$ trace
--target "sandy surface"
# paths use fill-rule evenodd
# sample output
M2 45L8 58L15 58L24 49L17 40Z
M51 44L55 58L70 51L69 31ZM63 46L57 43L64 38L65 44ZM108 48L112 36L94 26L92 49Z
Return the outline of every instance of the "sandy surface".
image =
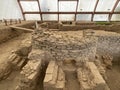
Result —
M108 81L107 79L108 86L109 86L111 90L120 90L120 65L113 65L112 70L108 70L107 73Z
M10 54L11 52L17 49L20 45L22 41L23 40L28 37L30 37L31 34L29 33L24 34L26 33L23 34L18 37L15 37L15 38L8 41L4 43L0 44L0 63L1 63L7 60L7 58Z
M9 59L7 59L9 55L10 55L12 51L17 49L20 45L22 41L28 37L31 37L31 34L29 33L25 33L23 34L18 37L12 39L4 43L0 44L0 64L7 61ZM74 65L70 64L71 65L67 65L63 68L65 69L64 71L66 75L67 78L66 79L67 83L66 81L66 88L68 88L70 90L78 90L79 86L80 88L79 83L77 79L76 73L77 72L73 70L76 68ZM108 80L107 82L111 89L112 90L120 90L120 67L117 66L113 66L113 69L108 71L107 72ZM19 81L20 77L20 71L16 71L12 73L6 80L0 81L0 90L14 90ZM76 36L75 37L79 36L82 37L82 35L83 31L75 31L77 32L71 31L65 31L67 32L62 33L64 32L59 32L59 34L63 34L68 35L69 33L70 37ZM109 33L105 33L105 31L97 31L96 30L95 35L119 35L119 34L108 32ZM68 68L66 70L66 67L70 67Z
M19 82L20 78L20 72L18 71L16 71L12 73L7 79L0 82L0 90L15 90L15 89Z
M23 40L29 37L31 37L31 34L29 33L25 33L23 34L18 37L16 37L4 43L0 44L0 64L8 61L7 57L8 59L8 57L11 53L11 51L16 50L18 48L19 48L20 45ZM14 90L16 86L17 85L20 78L20 73L19 75L20 71L15 71L5 80L0 81L0 90Z

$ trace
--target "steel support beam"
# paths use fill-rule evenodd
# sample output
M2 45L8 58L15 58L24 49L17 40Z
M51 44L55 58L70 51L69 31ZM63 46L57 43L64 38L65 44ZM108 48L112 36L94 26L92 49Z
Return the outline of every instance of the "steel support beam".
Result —
M99 2L99 0L97 0L95 5L93 13L91 19L91 21L93 21L94 15L96 11L97 6Z
M57 0L60 1L79 1L77 0Z
M22 15L24 20L26 20L24 12L22 6L20 2L20 0L17 0L19 6L21 10Z
M58 0L57 4L58 8L58 13L59 11L59 0ZM58 15L58 22L59 20L59 13Z
M93 14L93 12L25 12L22 14ZM94 14L111 14L111 12L94 12ZM113 14L120 14L120 12L113 12Z
M77 13L76 15L78 8L79 0L77 0L76 10L75 17L74 21L76 21Z
M19 0L22 1L29 1L27 2L31 1L29 2L33 1L31 2L36 1L38 0L36 0Z
M114 12L120 0L116 0L116 3L114 5L112 10L110 14L109 13L108 21L111 21L112 15L116 12Z
M37 0L39 9L40 13L41 11L41 9L39 0ZM41 12L40 17L42 22L43 21L42 14Z
M62 14L75 14L74 22L75 20L76 22L76 18L77 14L92 14L91 21L93 21L94 15L97 14L109 14L108 20L111 21L112 15L115 14L120 14L120 12L114 12L120 0L116 0L116 2L114 6L113 7L112 11L110 12L96 12L96 9L99 2L99 0L97 0L95 5L94 10L93 12L77 12L79 1L80 0L58 0L58 11L56 12L42 12L41 9L39 0L17 0L22 13L23 19L26 20L25 15L26 14L40 14L41 21L42 19L43 21L42 14L57 14L58 16L58 22L59 20L59 15ZM60 12L59 9L59 1L77 1L76 10L75 12ZM39 10L38 12L24 12L21 4L20 1L37 1L38 2Z

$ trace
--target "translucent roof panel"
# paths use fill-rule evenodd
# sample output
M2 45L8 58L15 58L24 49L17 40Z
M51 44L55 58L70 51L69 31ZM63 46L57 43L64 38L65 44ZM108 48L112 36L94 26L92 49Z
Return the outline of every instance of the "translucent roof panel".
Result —
M45 12L54 11L58 11L58 5L57 7L58 1L59 0L38 0L40 1L41 11L47 11Z
M106 0L99 0L99 2L97 6L96 11L106 12L104 11L108 12L112 11L112 7L113 9L115 2L118 0L108 0L110 1Z
M93 20L96 21L108 21L108 16L110 15L106 14L95 14Z
M35 11L39 11L39 9L37 1L29 1L31 2L24 1L19 2L21 3L23 10L24 11L32 11L30 12Z
M120 12L120 2L119 2L115 10L116 11Z
M120 14L113 14L111 20L114 21L120 21Z
M70 21L68 20L73 21L75 17L75 15L73 14L69 14L71 15L65 14L60 14L59 16L59 20L64 21Z
M77 14L77 21L91 21L91 16L93 15L89 14Z
M85 12L90 11L94 11L94 7L95 7L96 0L79 0L78 11L82 12L83 11L87 11Z
M75 12L76 11L76 7L77 3L76 1L60 1L59 4L59 11L64 12Z
M58 14L42 14L43 18L43 20L58 20Z
M38 14L25 14L26 20L41 20L40 15Z

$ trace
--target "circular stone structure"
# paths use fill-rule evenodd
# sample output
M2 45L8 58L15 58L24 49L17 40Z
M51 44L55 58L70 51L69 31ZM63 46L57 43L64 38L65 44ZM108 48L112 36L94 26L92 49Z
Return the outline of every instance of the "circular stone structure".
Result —
M97 38L93 36L92 36L89 38L87 38L83 37L82 32L80 31L57 31L41 30L36 30L34 34L33 35L33 48L40 49L40 50L49 51L52 55L55 60L63 60L69 58L73 59L77 61L83 60L85 59L94 60L94 59L96 52L97 42Z
M84 30L84 32L88 32L87 33L85 37L83 37L84 35L83 31L52 31L46 30L42 29L44 30L36 30L34 34L33 35L33 47L44 50L46 50L50 51L53 56L54 57L58 60L63 60L65 58L71 58L76 60L81 57L89 57L89 59L94 59L96 53L100 55L102 55L109 54L113 56L113 60L119 60L120 56L120 34L113 32L109 32L98 30L99 31L91 30ZM93 33L92 36L88 37L87 36L91 34L89 33Z
M95 32L94 36L98 38L97 47L97 54L102 55L109 54L113 57L113 61L118 61L120 58L120 34L113 32L99 31L95 31Z
M41 87L45 90L82 90L110 90L111 88L107 82L106 72L107 66L109 69L112 65L112 57L115 62L119 60L120 48L120 34L112 32L108 32L99 30L97 31L93 30L73 31L61 31L57 30L55 31L43 28L34 31L32 38L32 50L28 58L30 59L28 63L23 69L21 73L23 77L22 81L16 90L19 90L19 88L25 88L22 90L38 90L34 88ZM33 89L30 88L31 84ZM31 64L32 68L29 64ZM98 57L103 57L101 58Z

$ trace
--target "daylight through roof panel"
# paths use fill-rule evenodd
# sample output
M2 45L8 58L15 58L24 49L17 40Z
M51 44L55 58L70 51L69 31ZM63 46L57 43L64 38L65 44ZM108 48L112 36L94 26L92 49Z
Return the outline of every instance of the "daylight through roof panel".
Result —
M58 16L57 14L42 14L43 18L43 20L57 20Z
M115 11L119 11L120 13L120 2L119 2L115 10Z
M40 17L40 15L38 14L25 14L26 20L41 20Z
M77 21L91 21L91 15L93 14L77 14Z
M111 20L112 21L120 21L120 14L113 14Z
M78 11L82 12L86 11L84 12L89 11L93 11L95 6L96 0L79 0Z
M106 0L99 0L98 7L97 5L96 11L111 12L112 10L114 5L117 0L108 0L110 1Z
M98 15L100 14L95 14L94 17L93 21L108 21L108 16L110 15L106 14L102 14Z
M30 1L32 2L24 1L19 2L21 3L23 10L24 11L29 11L33 12L34 11L39 11L39 9L37 1Z
M76 7L77 3L76 1L63 1L59 2L59 11L64 12L71 12L69 11L74 12L76 11Z
M73 21L75 16L76 15L72 14L68 15L70 14L60 14L59 17L60 20L63 21L70 21L68 20Z
M38 0L40 1L41 11L51 12L54 11L52 12L56 11L57 13L57 7L58 9L57 4L58 0Z
M68 18L71 20L74 20L75 22L76 18L79 20L91 20L91 21L98 20L102 21L103 19L104 21L108 20L110 21L113 13L114 14L118 14L120 13L119 9L119 5L118 4L119 0L109 0L109 3L108 0L85 0L87 1L81 0L35 0L37 1L32 0L29 2L26 0L27 1L22 1L20 0L20 1L22 5L23 10L23 12L21 8L21 10L23 14L23 18L25 14L40 14L38 15L43 16L43 15L41 14L46 14L44 17L45 21L46 19L51 20L58 20L58 22L60 17L63 20L63 18L66 20L68 20ZM104 16L105 18L105 15L103 14L107 14L106 19L102 17ZM55 18L52 18L50 19L50 16L55 16ZM70 13L70 15L72 19L70 19L69 16L67 17L66 16L69 15ZM41 19L42 20L43 20L42 17L40 17ZM55 14L56 15L51 15L51 14ZM94 15L94 14L96 14L95 18ZM60 15L62 16L59 17L59 15ZM77 4L78 1L78 6ZM40 5L39 3L40 1ZM117 9L116 7L117 5ZM57 15L57 19L56 17ZM90 17L91 15L91 19ZM94 18L94 20L92 19ZM115 11L117 12L114 12ZM74 16L74 19L73 18Z

